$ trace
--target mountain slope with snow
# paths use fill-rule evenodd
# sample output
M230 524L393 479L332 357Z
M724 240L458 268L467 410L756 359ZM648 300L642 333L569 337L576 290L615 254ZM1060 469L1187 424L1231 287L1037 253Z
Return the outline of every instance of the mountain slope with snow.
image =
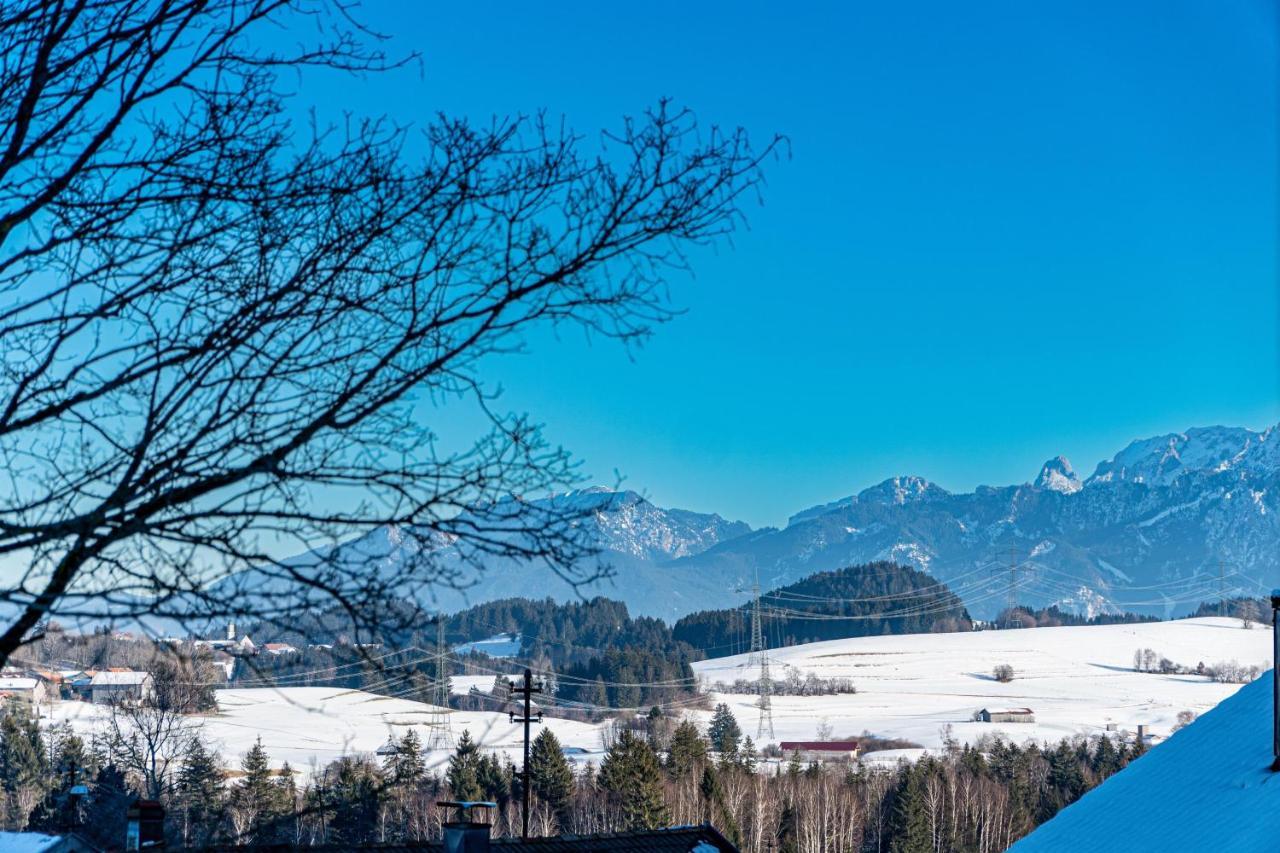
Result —
M1256 595L1280 584L1280 431L1209 427L1132 442L1082 481L1063 456L1048 459L1032 482L952 493L919 476L894 477L844 498L796 512L785 527L756 530L714 514L661 507L635 492L592 488L536 500L507 502L518 522L522 508L539 513L561 509L577 514L577 528L600 552L572 568L579 577L603 570L612 577L575 588L546 564L487 556L479 573L443 534L412 528L383 529L318 554L352 562L351 581L359 586L368 575L391 577L399 562L424 555L437 562L451 583L428 584L413 594L430 607L454 611L482 601L515 596L564 600L599 595L624 601L633 614L675 619L694 611L732 606L745 600L754 581L766 588L793 583L815 573L883 560L911 565L949 584L976 618L992 618L1006 603L1011 582L1017 602L1092 613L1129 610L1167 617L1184 614L1221 593Z
M760 578L769 584L792 582L810 573L878 560L906 562L951 584L976 616L991 617L1005 605L1011 581L1019 604L1054 605L1086 613L1129 610L1167 616L1184 613L1219 595L1257 595L1280 582L1275 554L1280 552L1280 430L1254 431L1229 427L1213 427L1133 442L1082 483L1063 456L1048 460L1033 483L1002 487L980 487L971 493L953 494L918 478L894 478L857 495L796 513L785 528L733 540L676 563L684 572Z

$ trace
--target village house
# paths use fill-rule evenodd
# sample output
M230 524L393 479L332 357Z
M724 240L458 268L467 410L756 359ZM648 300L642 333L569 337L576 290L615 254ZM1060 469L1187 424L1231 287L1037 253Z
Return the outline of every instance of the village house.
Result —
M90 687L91 701L96 704L106 704L119 701L144 699L150 693L152 681L150 674L145 672L125 671L100 671L91 678Z
M97 674L98 670L84 670L77 673L65 676L65 683L69 690L69 698L78 699L82 701L91 701L91 685L93 677Z
M59 671L40 669L29 669L25 675L39 680L44 687L46 699L51 701L57 699L66 698L65 693L66 688L64 675Z
M39 679L27 676L5 676L0 678L0 698L7 702L16 702L30 707L45 702L46 698L46 689L44 683Z
M859 745L857 741L783 741L779 744L784 756L798 755L801 760L812 762L850 761L858 759L859 753Z
M1031 708L989 709L984 708L975 713L974 720L979 722L992 723L1035 723L1035 718Z
M263 645L262 650L266 653L275 656L294 654L298 654L298 649L290 644L279 642L271 642Z

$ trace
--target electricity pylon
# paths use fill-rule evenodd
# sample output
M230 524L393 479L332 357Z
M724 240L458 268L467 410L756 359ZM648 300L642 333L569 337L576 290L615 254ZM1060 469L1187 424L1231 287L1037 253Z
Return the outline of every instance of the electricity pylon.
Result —
M431 690L431 709L428 713L427 723L430 729L430 734L427 745L428 749L453 749L456 745L452 730L451 717L452 710L449 706L449 681L447 671L447 650L445 644L445 630L444 619L441 614L437 619L437 632L435 656L435 677Z

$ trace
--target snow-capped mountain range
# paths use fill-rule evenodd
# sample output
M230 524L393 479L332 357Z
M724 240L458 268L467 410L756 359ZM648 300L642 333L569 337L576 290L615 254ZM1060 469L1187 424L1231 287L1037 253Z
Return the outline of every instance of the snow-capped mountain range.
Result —
M592 488L530 502L537 507L568 507L585 511L581 523L602 550L594 559L612 567L614 577L577 592L544 566L495 559L466 591L436 590L434 605L449 609L507 596L573 598L581 592L625 600L633 613L675 618L698 609L727 606L743 601L757 576L765 589L846 565L887 559L917 567L950 584L977 617L991 617L1005 605L1011 583L1018 603L1053 604L1083 612L1123 609L1172 616L1226 593L1258 595L1280 583L1280 428L1258 431L1231 427L1210 427L1135 441L1081 480L1064 457L1049 459L1031 482L954 494L918 476L896 477L850 496L797 512L784 527L758 529L714 515L660 507L635 492ZM379 531L351 546L394 562L405 539L392 531Z

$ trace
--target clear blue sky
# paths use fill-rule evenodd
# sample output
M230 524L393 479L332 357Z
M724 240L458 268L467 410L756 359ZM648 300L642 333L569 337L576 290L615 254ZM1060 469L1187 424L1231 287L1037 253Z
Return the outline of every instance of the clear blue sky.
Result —
M405 4L374 1L365 10L372 25L394 35L390 48L422 52L425 71L369 79L331 94L358 108L423 120L438 110L480 118L547 108L584 132L607 126L670 95L705 121L744 126L763 141L775 130L790 136L793 157L770 168L767 199L732 247L697 257L696 277L675 276L672 296L687 311L631 356L610 342L535 340L531 354L493 364L507 406L543 420L552 439L574 450L594 480L611 482L615 469L658 503L719 512L757 525L782 523L790 512L856 491L893 474L919 473L952 490L1030 480L1049 456L1065 453L1083 475L1134 437L1216 423L1262 427L1280 421L1277 284L1277 20L1273 2L887 3L801 4L709 3Z

